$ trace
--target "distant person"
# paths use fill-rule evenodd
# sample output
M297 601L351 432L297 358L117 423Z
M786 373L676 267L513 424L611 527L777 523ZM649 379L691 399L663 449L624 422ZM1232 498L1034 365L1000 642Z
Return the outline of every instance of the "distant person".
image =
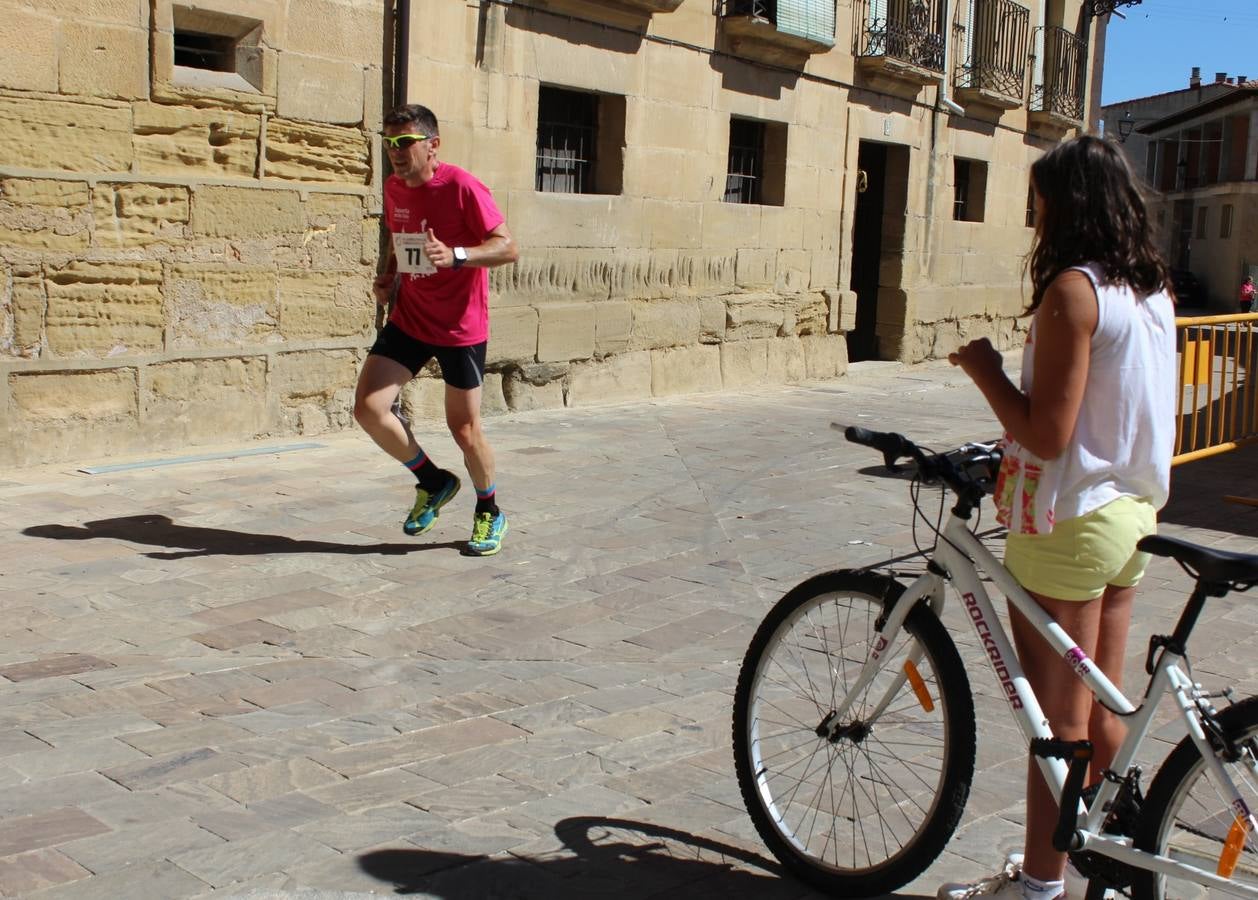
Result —
M1241 313L1249 313L1253 306L1255 291L1255 285L1252 276L1246 276L1240 287L1239 294L1239 304Z
M370 351L359 376L354 407L355 419L380 447L408 468L417 479L415 500L402 528L407 535L420 535L431 529L441 509L460 491L460 480L454 473L438 467L419 445L409 426L391 411L402 388L433 358L437 359L445 385L445 412L448 429L461 450L477 496L468 554L482 556L497 554L509 526L497 503L494 457L481 425L480 410L488 340L488 268L515 262L518 249L488 188L467 171L438 159L440 140L437 118L427 107L412 104L398 107L384 118L384 140L393 172L384 183L384 219L392 238L385 271L373 281L376 301L385 306L396 286L397 304Z
M999 520L1008 527L1004 566L1120 690L1136 590L1150 557L1135 548L1140 539L1156 530L1156 512L1167 501L1176 412L1175 324L1169 273L1154 244L1145 205L1123 155L1114 143L1085 135L1062 143L1032 164L1031 177L1036 210L1034 243L1029 265L1032 286L1031 319L1018 385L1005 376L1001 356L985 338L969 343L948 358L974 380L1005 430L1005 451L995 494ZM1094 748L1087 786L1099 785L1126 733L1124 722L1097 702L1066 660L1011 606L1010 619L1018 656L1055 738L1065 741L1091 740ZM1000 874L971 884L947 884L938 891L939 900L961 900L987 894L994 900L1083 900L1086 881L1053 846L1052 835L1058 816L1057 803L1036 762L1028 765L1024 856L1009 858Z

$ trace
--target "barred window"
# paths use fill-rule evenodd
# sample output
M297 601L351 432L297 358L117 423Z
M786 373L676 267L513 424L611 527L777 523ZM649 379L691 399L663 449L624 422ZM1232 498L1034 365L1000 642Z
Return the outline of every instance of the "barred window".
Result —
M724 202L778 206L784 206L787 150L787 126L783 123L731 118L730 123L727 174L723 196Z
M1207 215L1208 211L1206 206L1200 206L1197 210L1196 239L1204 239L1207 235Z
M985 199L987 175L987 162L959 159L954 159L954 201L953 218L958 221L983 222L985 215Z
M625 97L599 94L542 85L539 90L535 189L540 192L589 194L619 194L622 190L625 107Z
M264 71L268 64L263 48L263 21L176 3L165 5L163 0L156 7L155 23L169 16L169 32L159 27L153 37L160 50L155 56L154 82L160 96L162 85L186 85L200 92L206 88L222 88L254 94L264 92L267 81Z
M539 91L536 171L536 190L544 192L591 193L592 175L597 144L597 95L542 86Z
M724 200L731 203L760 204L762 195L765 149L765 127L763 122L741 119L730 119L728 166Z
M1226 239L1230 238L1232 232L1233 204L1224 204L1222 207L1220 227L1220 239Z

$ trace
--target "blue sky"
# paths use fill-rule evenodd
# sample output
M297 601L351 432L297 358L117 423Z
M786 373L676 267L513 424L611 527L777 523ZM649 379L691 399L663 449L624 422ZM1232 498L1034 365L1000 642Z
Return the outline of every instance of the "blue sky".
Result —
M1200 66L1203 81L1212 81L1216 72L1247 75L1251 79L1258 79L1258 2L1254 0L1144 0L1140 5L1119 7L1125 19L1113 14L1107 32L1101 103L1107 104L1187 87L1192 66Z

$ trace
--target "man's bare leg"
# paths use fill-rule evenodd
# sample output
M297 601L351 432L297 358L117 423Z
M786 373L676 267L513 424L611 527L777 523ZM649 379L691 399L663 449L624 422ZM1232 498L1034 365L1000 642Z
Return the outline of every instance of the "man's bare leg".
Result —
M419 446L408 426L393 413L392 405L404 385L413 377L406 367L384 356L368 355L358 378L354 408L354 418L379 447L400 462L405 463L415 458L419 452Z

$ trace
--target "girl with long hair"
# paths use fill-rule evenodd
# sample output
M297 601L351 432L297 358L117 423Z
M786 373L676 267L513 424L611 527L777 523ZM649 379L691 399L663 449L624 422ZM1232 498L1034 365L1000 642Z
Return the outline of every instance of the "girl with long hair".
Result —
M995 495L999 520L1008 528L1004 564L1035 600L1063 627L1115 685L1120 687L1135 590L1149 559L1135 544L1156 529L1156 513L1167 501L1176 412L1175 323L1168 269L1154 245L1145 203L1121 152L1113 143L1086 135L1061 143L1031 166L1037 226L1028 266L1031 283L1030 324L1018 387L1004 374L1001 356L986 339L970 342L948 357L974 380L1005 430L1005 453ZM1011 608L1011 625L1019 658L1056 738L1067 741L1089 739L1095 747L1088 784L1100 782L1125 734L1123 722L1097 703L1066 662ZM1086 883L1051 844L1058 806L1033 759L1028 762L1025 855L1012 855L1000 874L969 885L944 885L938 895L949 900L980 895L1031 900L1082 899Z

